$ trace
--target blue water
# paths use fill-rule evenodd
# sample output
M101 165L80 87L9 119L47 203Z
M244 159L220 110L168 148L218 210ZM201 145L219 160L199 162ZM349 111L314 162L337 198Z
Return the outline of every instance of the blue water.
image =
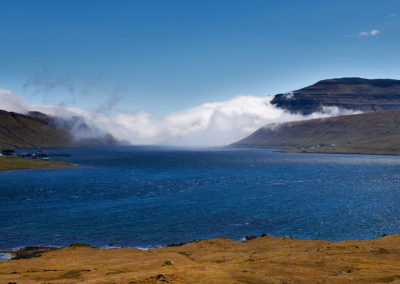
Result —
M224 236L239 240L248 235L259 235L263 233L275 236L292 236L298 239L318 239L335 240L372 238L387 234L400 233L400 157L386 156L304 154L285 154L266 149L184 149L153 147L91 147L74 149L50 149L48 153L63 153L72 155L63 159L83 166L77 169L27 170L0 173L0 250L32 245L51 245L66 246L73 242L81 242L103 247L111 243L116 246L139 247L147 248L173 243Z

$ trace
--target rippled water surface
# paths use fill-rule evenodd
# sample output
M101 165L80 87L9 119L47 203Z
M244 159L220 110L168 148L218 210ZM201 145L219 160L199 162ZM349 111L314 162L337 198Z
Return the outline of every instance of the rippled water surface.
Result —
M83 167L75 169L27 170L0 173L0 250L30 245L68 245L73 242L82 242L102 247L112 243L118 246L141 247L153 247L162 245L223 236L240 239L247 235L259 235L263 233L276 236L290 236L301 239L323 239L332 240L374 238L385 234L400 233L400 157L379 156L303 154L284 154L265 149L184 149L153 147L92 147L77 149L52 149L47 152L71 154L64 160L76 163Z

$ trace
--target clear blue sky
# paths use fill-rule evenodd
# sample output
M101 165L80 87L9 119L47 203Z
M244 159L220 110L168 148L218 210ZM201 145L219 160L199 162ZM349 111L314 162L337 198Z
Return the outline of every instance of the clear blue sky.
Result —
M268 0L196 0L91 1L62 0L54 1L11 1L0 0L0 88L12 90L31 103L66 104L94 110L112 97L118 98L116 108L129 111L141 109L159 114L182 109L207 102L228 100L238 94L250 94L259 96L288 91L302 87L324 78L354 76L373 78L400 78L400 0L348 0L322 1L306 0L302 1Z

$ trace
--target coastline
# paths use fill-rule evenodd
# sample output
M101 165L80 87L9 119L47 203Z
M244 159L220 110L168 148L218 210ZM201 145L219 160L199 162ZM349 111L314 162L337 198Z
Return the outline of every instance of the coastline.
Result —
M73 164L62 161L49 161L51 160L46 161L38 159L37 160L33 159L13 157L1 156L0 159L0 172L10 171L17 170L40 169L49 169L72 168L77 168L77 166Z
M111 249L97 248L82 244L74 244L65 248L54 249L32 258L0 261L0 282L35 283L74 283L78 282L101 283L295 283L317 283L322 281L326 283L346 283L350 282L369 283L384 283L400 280L400 235L388 235L376 239L341 241L305 240L295 240L289 237L277 237L265 236L254 238L241 242L225 238L218 238L168 246L146 250L131 248L115 248Z
M322 147L317 147L315 148L308 148L300 149L296 148L284 149L279 149L279 152L286 153L294 153L317 154L333 154L356 155L372 155L393 156L399 156L400 154L400 149L392 150L394 151L384 150L374 150L376 151L357 149L358 150L351 148L344 148Z
M325 147L304 148L282 147L269 147L260 145L260 146L235 145L227 145L230 147L244 148L253 149L268 149L273 150L276 152L294 154L333 154L356 155L367 155L396 156L400 156L400 149L396 149L392 151L379 149L380 150L371 151L370 149L360 150L360 148L352 149L354 148L347 148Z

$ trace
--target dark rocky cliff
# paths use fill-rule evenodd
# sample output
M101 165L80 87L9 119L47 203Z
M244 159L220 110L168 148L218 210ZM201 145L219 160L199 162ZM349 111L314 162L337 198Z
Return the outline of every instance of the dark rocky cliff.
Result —
M330 79L320 81L313 85L292 92L288 94L277 94L272 101L272 104L295 113L309 114L319 110L324 106L336 106L349 109L365 111L395 110L400 109L400 80L386 79L377 79L373 80L358 78L341 78L339 79Z

